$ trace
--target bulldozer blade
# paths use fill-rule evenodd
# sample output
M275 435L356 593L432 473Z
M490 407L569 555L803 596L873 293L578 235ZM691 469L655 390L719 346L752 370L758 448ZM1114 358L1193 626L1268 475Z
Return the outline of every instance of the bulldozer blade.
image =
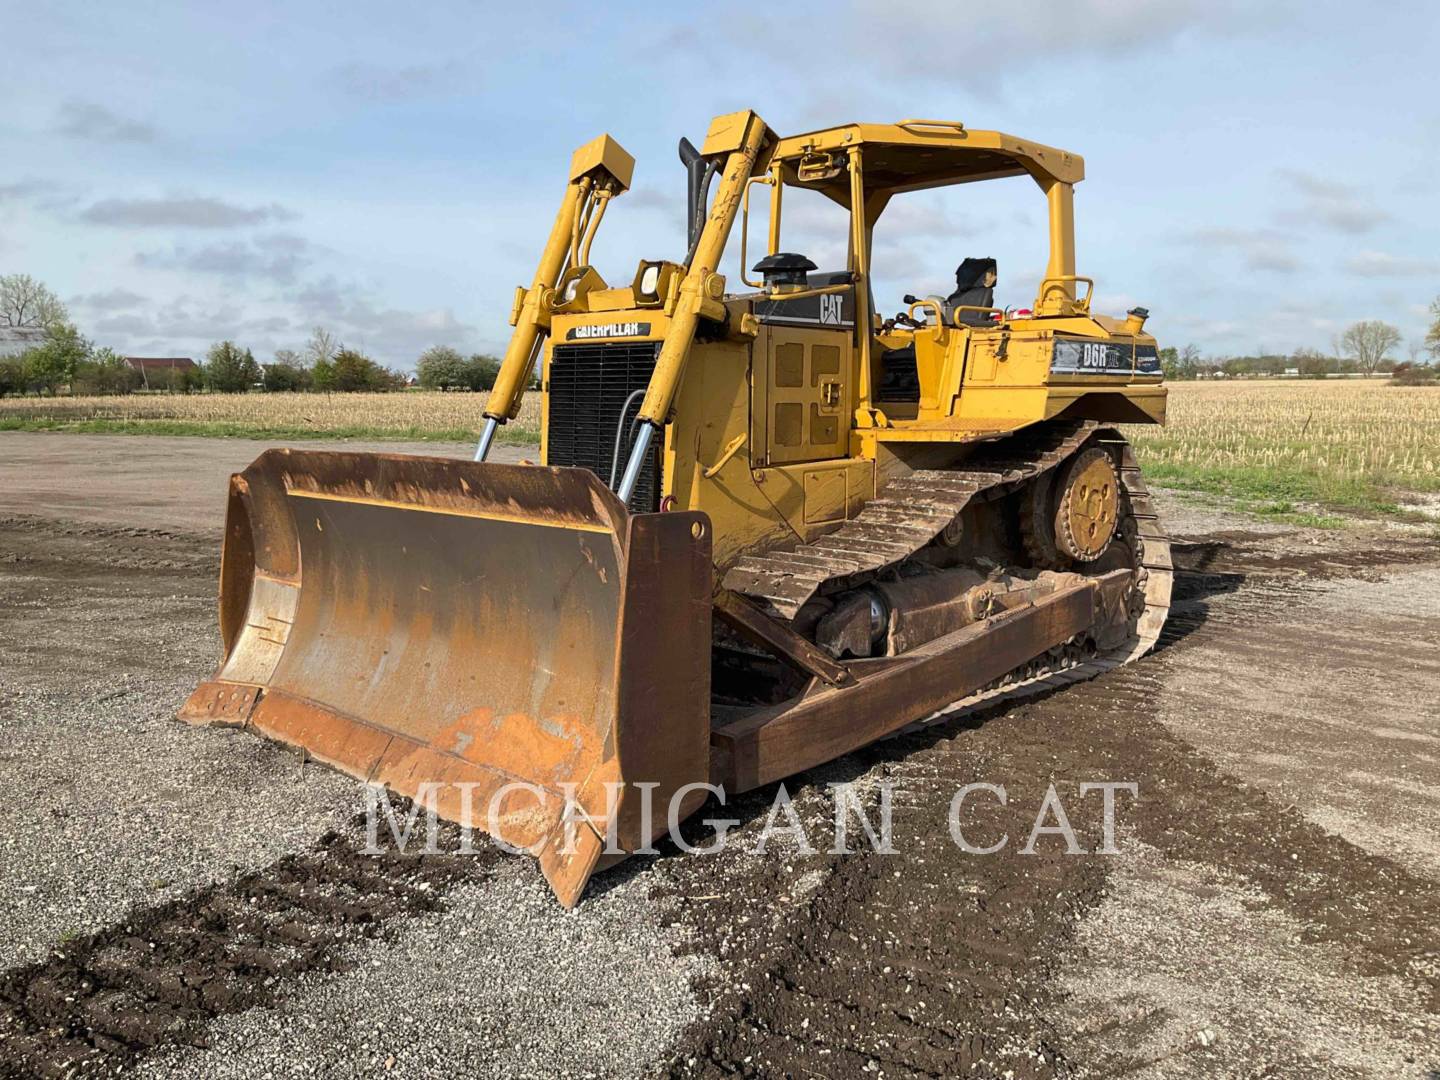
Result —
M682 818L703 802L708 771L712 569L709 519L702 513L631 514L591 472L581 469L491 464L400 455L270 450L231 480L220 584L221 666L185 703L179 715L189 722L241 725L267 738L301 747L309 757L412 798L447 819L476 827L535 855L561 903L574 905L595 869L648 844L666 828L671 797Z

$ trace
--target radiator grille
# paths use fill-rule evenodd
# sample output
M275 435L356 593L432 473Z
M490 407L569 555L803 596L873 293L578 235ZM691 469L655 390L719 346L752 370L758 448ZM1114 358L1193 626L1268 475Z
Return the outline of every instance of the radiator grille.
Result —
M588 468L604 482L610 482L617 426L627 398L648 386L654 370L659 346L657 342L557 344L552 347L549 378L547 464ZM659 511L661 440L657 439L630 501L630 509L641 512ZM625 411L619 466L615 469L617 481L626 464L631 438L631 425L644 395L636 397Z

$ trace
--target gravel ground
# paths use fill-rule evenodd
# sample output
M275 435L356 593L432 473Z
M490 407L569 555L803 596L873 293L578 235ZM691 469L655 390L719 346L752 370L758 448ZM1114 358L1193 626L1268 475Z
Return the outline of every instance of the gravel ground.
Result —
M358 1077L386 1073L398 1077L430 1077L446 1073L515 1077L619 1077L644 1075L701 1013L689 985L709 964L697 954L681 959L682 932L657 924L646 899L647 883L632 877L569 913L559 907L530 861L506 858L489 880L464 886L449 894L447 910L435 918L410 920L392 939L370 942L349 954L356 966L342 978L316 973L297 982L278 1006L221 1018L211 1027L209 1048L177 1050L149 1062L138 1075L155 1078Z
M1292 1076L1427 1078L1440 1041L1440 1024L1414 982L1395 975L1360 975L1345 947L1304 941L1307 925L1274 906L1252 882L1209 865L1166 860L1154 848L1131 842L1111 881L1105 902L1082 922L1061 985L1069 995L1063 1013L1072 1050L1086 1050L1080 1076L1126 1075L1145 1080L1202 1075L1235 1077Z
M153 1045L102 1046L103 1062L154 1077L432 1075L445 1071L500 1076L952 1075L1002 1058L1017 1076L1415 1077L1440 1076L1440 909L1436 909L1440 694L1440 551L1416 529L1296 530L1160 496L1182 571L1163 649L1140 663L1039 701L912 733L792 781L797 808L811 825L828 818L827 779L859 780L867 802L881 779L899 783L898 828L924 855L638 858L599 879L576 912L558 909L531 860L492 857L458 871L399 866L359 872L326 837L352 830L361 785L249 736L177 724L173 711L216 660L214 595L222 479L258 449L233 441L6 434L0 436L0 778L17 797L0 830L0 904L0 1077L17 1041L16 1004L66 1013L76 979L110 978L85 1004L85 1023L146 1018L185 979L187 941L207 959L246 941L251 910L270 936L253 955L272 964L295 933L319 935L311 960L252 980L203 1019L203 1047L184 1029L156 1029ZM957 858L942 834L946 799L962 781L1009 781L1017 796L978 828L1023 836L1045 784L1131 774L1142 783L1120 858ZM770 806L762 789L736 811L752 834Z
M0 831L0 903L12 916L0 922L0 963L9 966L39 959L63 939L102 927L135 903L155 903L244 868L259 867L306 845L362 808L353 782L313 765L302 772L298 758L226 729L192 729L175 721L175 709L213 665L219 649L213 614L213 552L194 550L163 537L68 526L59 531L14 522L0 528L0 558L6 558L0 640L0 778L13 802L10 826ZM145 570L149 555L162 547L166 553L154 571Z

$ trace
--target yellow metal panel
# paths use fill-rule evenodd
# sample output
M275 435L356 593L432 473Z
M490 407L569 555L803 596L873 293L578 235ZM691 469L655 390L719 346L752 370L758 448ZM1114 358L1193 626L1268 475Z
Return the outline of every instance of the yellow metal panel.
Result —
M831 461L785 465L758 470L755 476L758 489L795 534L807 541L830 531L859 511L862 493L864 499L872 498L874 490L874 461L868 458L843 458Z
M847 475L845 469L807 469L803 475L804 507L804 522L809 525L845 520L847 505Z
M772 437L774 447L787 449L798 448L804 446L804 405L799 402L778 401L774 405ZM789 455L773 455L777 457Z
M673 496L676 509L702 510L711 517L715 563L724 570L745 550L766 548L797 537L787 518L761 490L751 469L757 443L749 437L751 420L750 349L747 343L725 341L697 343L694 348L695 364L688 368L676 397L675 422L668 426L664 474L665 494ZM803 503L797 492L792 510L798 519ZM725 455L738 437L742 441L739 449ZM708 479L705 472L718 464Z
M809 447L829 452L828 451L840 445L839 430L839 418L833 411L827 414L817 402L811 402L809 408Z
M850 357L853 350L850 330L784 326L771 324L756 342L756 411L765 413L765 421L754 426L766 430L760 462L779 464L840 458L847 453L851 409Z
M707 156L733 152L741 148L744 142L748 123L755 114L749 110L743 110L718 116L713 119L701 148L702 155Z
M776 345L774 352L774 386L782 388L798 388L805 385L805 345L797 341Z
M811 350L812 357L811 368L811 387L818 387L825 381L833 381L841 376L841 348L837 345L827 345L815 344Z
M610 135L604 134L578 148L572 156L570 179L574 181L601 168L618 182L620 191L628 190L632 178L635 161Z

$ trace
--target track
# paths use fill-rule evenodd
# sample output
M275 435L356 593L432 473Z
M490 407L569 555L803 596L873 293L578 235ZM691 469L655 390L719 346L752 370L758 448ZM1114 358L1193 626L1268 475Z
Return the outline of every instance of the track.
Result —
M1091 441L1107 445L1117 453L1126 514L1121 520L1119 537L1130 547L1139 588L1130 635L1121 645L1089 657L1068 649L1035 661L945 711L972 707L1000 696L1030 694L1088 678L1142 656L1156 645L1169 611L1173 579L1172 553L1132 448L1116 429L1083 420L1049 425L984 445L963 467L951 470L918 470L893 482L851 522L810 543L741 558L724 578L725 587L742 592L784 618L792 620L815 595L852 588L885 572L933 541L970 506L1000 499L1040 480Z

